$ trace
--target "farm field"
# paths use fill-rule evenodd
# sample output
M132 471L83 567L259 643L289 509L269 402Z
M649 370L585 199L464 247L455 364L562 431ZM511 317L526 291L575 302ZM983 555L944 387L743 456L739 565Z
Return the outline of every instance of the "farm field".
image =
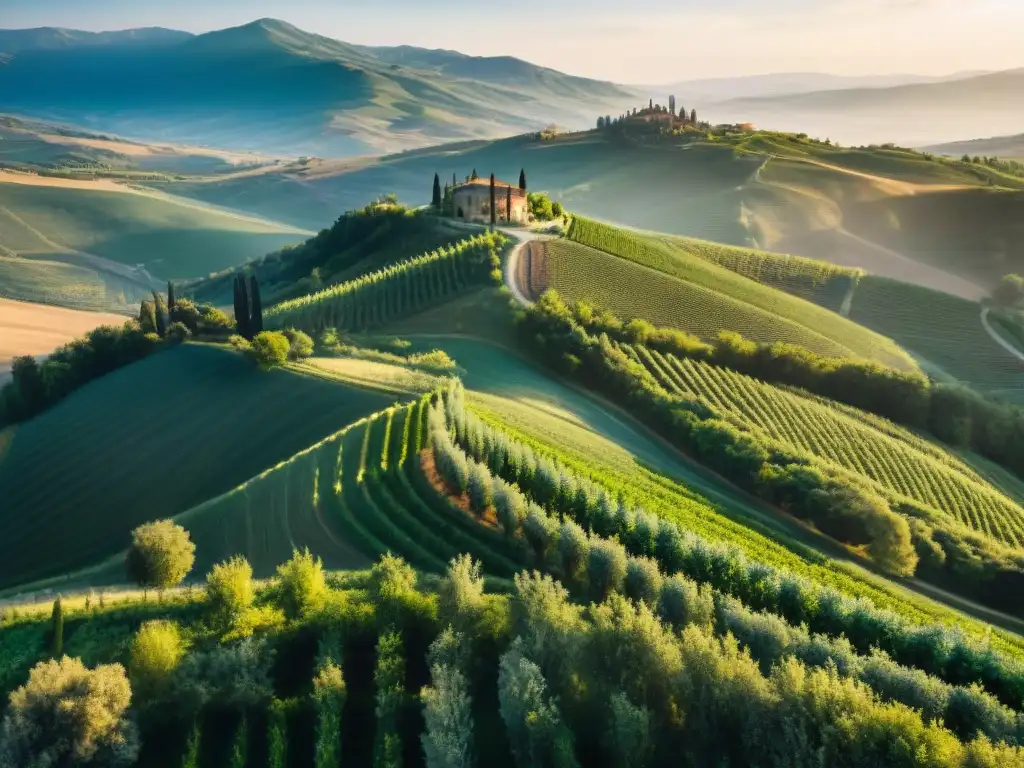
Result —
M25 355L39 356L51 352L58 347L100 325L122 324L127 316L104 313L85 312L36 304L0 299L0 385L5 381L13 357Z
M715 338L721 330L733 330L760 342L784 341L799 344L826 356L861 357L909 370L915 367L909 356L894 343L816 305L765 286L722 267L640 235L588 223L583 225L578 218L570 234L574 240L587 242L548 244L551 286L571 300L584 299L624 317L641 317L659 325L672 326L706 338ZM643 290L621 291L622 285L643 285Z
M500 253L509 240L501 233L488 233L470 237L449 247L418 256L309 295L276 304L267 311L268 327L281 328L292 326L315 334L328 327L361 330L382 325L398 317L415 313L484 283L494 264L500 264Z
M738 416L748 427L786 445L811 454L868 480L890 493L916 501L1006 545L1019 549L1024 543L1024 509L992 487L979 474L950 453L906 431L875 417L886 428L884 433L865 421L848 414L852 409L830 408L824 401L809 399L736 373L700 362L682 360L640 347L625 347L633 357L650 371L668 391L699 397L718 411Z
M839 314L847 296L863 272L859 269L839 266L828 262L769 252L674 236L659 235L657 239L675 249L712 262L757 282L799 297Z
M0 542L0 586L9 586L88 566L125 548L131 529L144 521L174 516L230 489L350 423L394 401L389 396L283 371L257 373L242 357L223 348L191 344L153 356L93 382L38 417L19 426L0 468L0 515L6 534Z
M922 365L935 375L959 380L981 391L1018 403L1024 403L1024 363L1012 356L988 336L980 321L981 305L943 293L883 278L868 276L859 281L851 306L851 319L878 332L889 336L922 359Z

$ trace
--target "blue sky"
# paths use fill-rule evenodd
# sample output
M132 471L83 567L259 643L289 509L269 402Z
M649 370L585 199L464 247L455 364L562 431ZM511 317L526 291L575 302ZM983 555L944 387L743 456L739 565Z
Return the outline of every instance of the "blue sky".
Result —
M790 71L824 71L845 74L904 72L939 74L969 69L1005 69L1024 67L1024 2L1017 0L544 0L303 0L0 0L0 28L59 26L93 30L162 26L197 32L245 23L260 17L281 18L307 30L360 44L403 44L455 49L472 54L510 54L576 74L633 83L656 83L703 77Z

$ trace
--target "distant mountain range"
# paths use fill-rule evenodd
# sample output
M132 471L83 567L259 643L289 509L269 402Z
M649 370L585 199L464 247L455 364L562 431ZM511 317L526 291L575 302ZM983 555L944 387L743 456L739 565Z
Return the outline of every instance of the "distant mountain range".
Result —
M158 28L96 33L64 29L0 30L0 109L7 113L63 122L131 138L213 146L288 156L313 155L337 157L386 153L461 140L493 138L534 131L551 124L572 128L589 128L600 114L617 114L652 97L663 104L669 95L713 122L753 122L759 126L826 136L846 144L895 143L918 146L948 142L970 136L1019 133L1024 127L1024 70L992 73L963 72L940 77L907 74L848 76L819 73L791 73L684 80L667 85L635 87L576 77L507 56L477 57L449 50L355 45L310 33L281 21L268 19L200 35Z
M849 76L811 72L776 73L730 77L710 78L677 81L668 85L652 86L643 86L644 89L684 94L692 101L696 100L706 105L719 102L754 97L767 97L826 91L861 88L884 88L912 84L942 82L969 78L990 73L983 71L969 71L940 76L932 76L909 74L888 74Z
M157 28L98 34L60 29L0 31L0 103L7 112L63 121L131 137L203 144L291 155L311 154L340 156L406 149L460 139L493 137L539 129L552 122L573 127L591 126L599 113L621 110L639 101L635 91L610 83L570 76L509 57L470 57L454 52L407 48L373 48L356 46L306 32L281 21L266 19L243 26L197 35Z
M959 157L963 155L1008 158L1024 162L1024 133L1018 135L976 139L924 147L928 151L939 154Z
M715 119L744 119L768 127L826 136L848 143L877 143L894 142L912 146L944 143L970 136L1019 133L1024 125L1024 68L927 83L915 83L886 87L859 87L737 99L715 105Z

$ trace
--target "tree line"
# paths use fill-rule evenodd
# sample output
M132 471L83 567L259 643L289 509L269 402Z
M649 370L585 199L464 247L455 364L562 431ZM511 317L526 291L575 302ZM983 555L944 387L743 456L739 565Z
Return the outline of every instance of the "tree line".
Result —
M839 474L812 457L799 454L764 437L751 434L720 418L709 405L691 398L668 394L646 369L615 348L606 332L596 336L577 321L575 313L552 291L525 312L522 324L523 337L548 364L629 406L633 412L674 443L739 486L813 523L818 529L840 541L863 546L881 568L896 575L911 575L920 568L920 575L1001 610L1020 611L1015 596L1024 583L1024 570L1012 551L949 521L935 520L908 501L893 502ZM672 332L656 336L674 352L693 346L693 339Z
M642 344L659 351L723 366L770 383L790 385L878 415L919 431L925 431L949 446L971 449L1024 477L1024 408L986 397L962 385L933 382L921 373L900 371L874 362L822 356L798 345L779 342L769 344L754 342L735 332L725 331L709 343L685 332L657 327L641 319L624 321L607 311L599 311L584 302L569 307L573 321L595 336L603 334L616 341Z
M534 567L556 576L574 596L602 601L615 591L647 604L676 629L696 622L737 638L765 672L788 655L812 667L835 666L843 676L862 680L886 699L924 710L966 739L979 731L991 738L1017 744L1024 736L1024 720L992 695L965 684L982 681L971 669L989 655L955 635L937 636L929 629L904 625L899 619L862 601L854 601L833 590L747 560L739 551L706 541L671 522L625 502L530 447L489 426L464 408L461 389L455 384L430 411L430 440L439 472L453 493L469 497L472 511L481 517L492 504L497 520L509 538L520 537L529 543ZM1019 679L1009 666L996 667L987 682L1016 705ZM955 671L956 662L935 663L933 654L957 645L946 659L965 654L973 660Z

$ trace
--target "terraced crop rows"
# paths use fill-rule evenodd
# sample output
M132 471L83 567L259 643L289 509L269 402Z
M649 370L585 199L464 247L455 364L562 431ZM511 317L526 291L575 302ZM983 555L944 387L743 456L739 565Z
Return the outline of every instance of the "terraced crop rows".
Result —
M268 325L274 328L295 327L311 332L318 332L329 326L342 330L361 330L431 306L483 282L507 239L499 233L488 233L467 239L451 247L437 250L310 295L286 301L272 307L264 314Z
M884 278L867 276L859 282L852 304L850 318L892 338L946 373L981 391L999 395L1017 402L1024 402L1024 364L1005 351L988 336L980 322L981 305L945 293Z
M687 285L705 289L679 299L687 300L682 311L699 323L704 315L716 315L718 330L734 330L758 341L787 341L805 346L820 354L835 356L837 349L847 350L840 356L861 357L905 370L917 369L910 356L890 339L870 331L822 307L757 282L695 255L687 248L674 246L656 238L576 217L569 233L569 239L680 280ZM620 286L630 285L630 293L636 293L631 284L620 280Z
M723 330L738 331L746 337L761 342L783 341L804 346L822 355L838 357L856 357L852 350L802 325L764 311L707 287L680 279L591 247L568 241L554 241L548 244L549 286L570 301L586 301L602 309L608 309L621 317L640 317L659 326L681 329L707 339L714 339Z
M657 241L684 253L689 253L756 281L812 302L835 312L839 311L848 292L862 274L862 270L845 267L802 257L768 252L675 236L659 235Z
M952 455L945 462L933 452L926 453L913 445L913 441L904 441L878 431L836 409L725 369L636 347L631 352L670 391L700 397L721 412L738 416L748 425L781 442L807 452L872 481L890 492L936 509L1001 542L1019 548L1024 542L1024 510L994 489Z

